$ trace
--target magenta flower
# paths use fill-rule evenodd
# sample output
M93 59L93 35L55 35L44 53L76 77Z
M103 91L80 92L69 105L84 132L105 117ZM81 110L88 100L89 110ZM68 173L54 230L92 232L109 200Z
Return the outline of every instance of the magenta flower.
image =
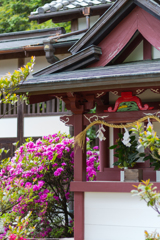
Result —
M28 182L26 182L25 187L26 188L31 188L32 187L32 183Z
M98 150L99 148L100 147L96 146L92 148L95 150Z
M63 170L64 172L64 169L60 167L61 168L59 168L54 172L54 176L59 176L60 175Z

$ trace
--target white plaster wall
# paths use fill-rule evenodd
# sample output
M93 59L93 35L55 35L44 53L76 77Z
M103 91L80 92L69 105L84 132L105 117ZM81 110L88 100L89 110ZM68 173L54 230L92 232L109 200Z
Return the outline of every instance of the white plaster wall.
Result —
M11 73L18 68L18 59L10 59L8 60L0 60L0 77L5 76L3 75L7 75L5 74L9 72Z
M131 62L143 60L143 40L130 55L125 59L124 63L129 62Z
M42 57L36 57L36 59L33 71L28 77L28 78L32 78L33 76L32 75L33 73L38 71L48 66L49 64L46 59L45 56L40 56ZM29 62L31 58L25 58L25 64Z
M47 117L28 117L24 118L24 137L39 136L43 136L51 134L58 133L60 130L63 134L65 131L68 135L69 133L69 127L66 127L65 124L60 121L60 117L58 116L49 116Z
M0 138L6 138L17 137L17 118L4 118L0 119Z
M86 18L85 17L83 18L79 18L78 21L78 30L81 30L86 29L87 25L86 27ZM99 19L99 18L98 14L97 16L91 16L90 19L90 27L92 27L95 22Z
M158 122L153 122L153 128L155 132L156 132L159 137L160 137L160 123Z
M156 48L152 46L152 59L159 59L160 57L160 51L156 49Z
M86 192L85 195L85 240L144 240L144 230L151 232L156 230L160 233L160 219L155 211L146 205L145 201L140 201L139 197L134 197L129 193L92 193Z

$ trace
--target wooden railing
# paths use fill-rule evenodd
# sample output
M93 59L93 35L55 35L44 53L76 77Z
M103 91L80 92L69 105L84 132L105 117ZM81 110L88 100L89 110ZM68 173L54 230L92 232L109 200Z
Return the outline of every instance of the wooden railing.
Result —
M57 99L53 99L45 102L27 105L25 104L23 105L23 109L24 117L43 116L55 116L60 115L71 114L71 111L68 111L65 107L65 103L61 100ZM18 111L17 112L18 103L17 103L14 105L9 104L5 104L1 103L0 106L0 117L10 118L13 117L17 117Z

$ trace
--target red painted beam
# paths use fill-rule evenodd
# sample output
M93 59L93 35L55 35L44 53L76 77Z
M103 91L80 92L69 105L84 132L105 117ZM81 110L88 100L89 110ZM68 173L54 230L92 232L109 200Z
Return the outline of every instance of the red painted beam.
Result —
M89 118L93 121L97 120L97 117L93 118L90 117L97 115L99 118L99 120L102 120L108 123L131 123L138 120L143 117L147 115L144 114L154 114L158 112L160 110L156 110L152 109L154 110L135 111L127 112L112 112L108 113L94 114L85 114L85 116L83 116L84 120L84 124L85 126L90 124L89 120L86 119ZM102 119L101 117L103 117L105 116L107 117ZM153 119L153 121L157 121L155 120Z
M129 192L134 189L133 185L137 185L136 186L140 183L134 182L111 182L107 181L105 182L71 182L70 189L73 192L109 192L125 192L123 193ZM158 182L153 182L155 187L157 187L157 191L160 191L160 183Z

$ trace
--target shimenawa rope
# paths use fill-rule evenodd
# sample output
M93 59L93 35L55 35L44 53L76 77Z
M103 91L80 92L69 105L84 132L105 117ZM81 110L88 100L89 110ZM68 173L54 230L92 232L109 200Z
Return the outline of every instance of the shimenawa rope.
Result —
M124 124L126 125L122 124L120 125L110 124L101 120L98 120L94 121L87 126L84 130L75 137L75 145L76 145L82 148L83 150L84 148L84 147L86 135L87 130L91 128L93 125L97 124L101 124L105 126L107 126L113 128L128 128L133 126L137 124L137 122L140 123L148 119L152 119L150 118L157 120L160 124L160 120L157 116L149 115L144 117L139 119L140 120L135 121L132 123Z

